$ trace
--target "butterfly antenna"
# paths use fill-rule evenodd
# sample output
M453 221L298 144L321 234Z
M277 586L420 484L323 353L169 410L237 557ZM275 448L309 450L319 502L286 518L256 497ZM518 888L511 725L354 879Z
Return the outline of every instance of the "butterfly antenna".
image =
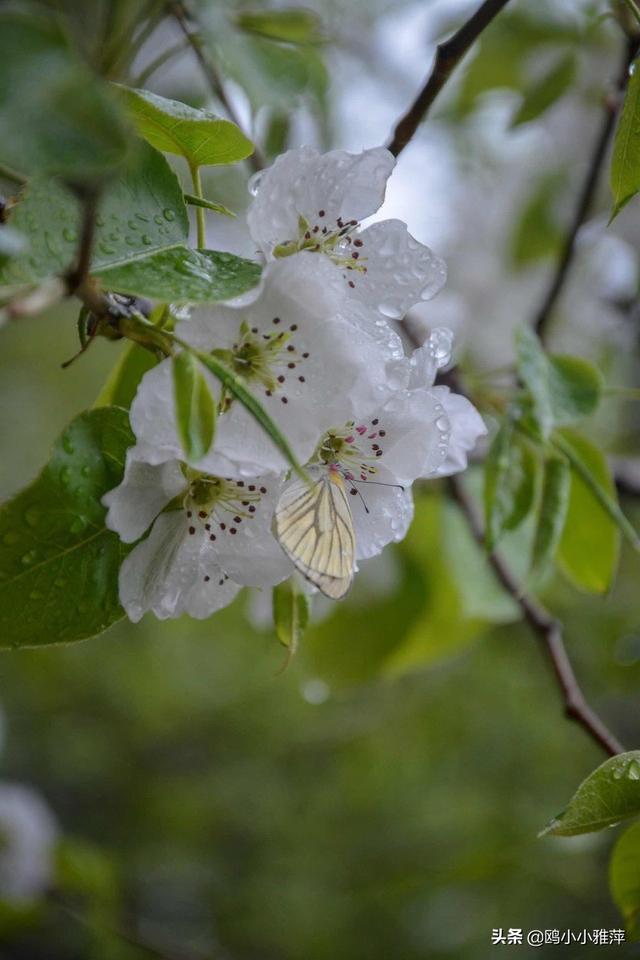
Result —
M362 484L369 485L373 484L393 488L399 489L404 492L405 488L403 485L397 484L393 484L379 481L367 480L362 481L354 480L349 481L354 484Z
M355 487L351 487L351 491L359 496L362 501L365 510L368 515L370 512L363 495L362 492ZM356 483L356 481L349 481L352 483Z

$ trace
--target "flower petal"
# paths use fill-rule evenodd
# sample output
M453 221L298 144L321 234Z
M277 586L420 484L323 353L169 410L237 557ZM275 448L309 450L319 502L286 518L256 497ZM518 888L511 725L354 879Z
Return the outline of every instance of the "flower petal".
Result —
M185 612L197 618L203 618L230 603L240 587L225 577L206 541L204 531L199 528L194 535L189 535L186 514L181 510L162 514L157 518L148 537L136 546L122 564L119 579L120 600L131 621L138 622L146 611L150 610L160 619L174 618Z
M433 393L443 407L450 424L450 435L445 458L435 471L435 476L446 476L465 470L468 464L468 454L475 446L479 438L487 434L487 429L481 416L471 402L464 396L452 393L447 386L433 387Z
M102 497L102 504L108 508L105 524L108 528L117 532L123 542L131 543L139 539L161 510L186 487L186 480L178 462L174 460L158 465L152 465L139 459L141 451L138 447L131 447L127 452L125 471L122 482Z
M299 217L305 217L312 231L315 226L336 229L338 219L343 223L353 220L360 221L375 212L383 202L386 182L395 165L395 158L384 148L377 148L356 154L334 151L322 154L308 146L282 154L270 168L258 175L253 184L257 192L248 212L247 220L252 237L269 258L275 245L298 238L299 231Z
M397 486L396 478L392 472L383 467L376 473L375 482L369 481L349 487L347 480L347 489L356 490L356 494L349 496L355 531L357 559L366 559L376 555L390 542L403 540L413 517L413 500L410 485L403 489Z
M450 364L454 334L448 327L436 327L432 331L424 344L413 352L410 361L411 372L409 386L416 387L432 386L438 370Z
M241 585L262 586L273 586L292 574L293 566L273 535L272 524L275 507L283 485L283 477L263 476L251 481L254 486L267 491L256 505L255 512L234 525L235 534L231 537L228 524L225 537L217 536L216 553L220 565L233 580Z
M410 307L420 301L429 300L439 292L446 280L446 266L443 260L435 255L430 249L413 238L402 221L393 219L375 223L355 236L359 244L357 264L366 268L366 273L355 269L342 271L343 278L347 283L350 294L390 318L396 319L402 317Z

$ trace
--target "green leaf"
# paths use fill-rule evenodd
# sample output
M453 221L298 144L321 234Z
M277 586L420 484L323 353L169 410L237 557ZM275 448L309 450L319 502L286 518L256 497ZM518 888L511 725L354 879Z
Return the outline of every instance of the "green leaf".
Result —
M511 419L505 419L494 439L489 450L485 464L484 502L485 510L486 544L489 551L493 549L504 531L515 529L527 516L531 508L535 493L537 467L535 458L528 445L515 435Z
M286 9L238 13L235 18L235 23L238 28L248 33L252 33L269 39L301 44L311 44L323 41L322 23L317 14L310 10L290 8Z
M548 437L553 426L554 418L550 394L548 388L549 364L545 353L535 332L529 326L521 326L516 333L517 365L519 375L531 398L533 405L533 414L538 428L542 437Z
M42 9L21 10L15 7L0 11L0 139L3 162L29 174L45 171L59 175L76 184L94 183L110 177L127 158L131 136L124 114L113 93L72 50L57 18L47 17Z
M236 214L222 204L205 198L196 196L191 194L185 193L184 196L185 201L190 205L203 208L219 214L235 218Z
M540 835L551 834L559 836L571 836L596 831L613 825L625 819L640 815L640 751L635 750L613 757L604 762L581 783L566 808L546 826Z
M124 174L106 190L98 210L92 269L96 271L147 257L159 250L185 244L188 238L189 222L180 184L165 158L146 144L141 144L135 167ZM74 196L53 179L34 178L27 187L20 202L12 212L11 225L22 232L30 244L26 255L16 258L0 270L0 284L30 283L63 271L72 263L77 251L80 226L80 208Z
M234 373L217 358L211 355L197 351L192 351L195 355L247 409L270 437L274 443L282 453L294 471L304 480L308 483L308 478L285 437L270 416L246 386L245 381ZM191 349L187 343L180 344L187 350Z
M55 443L49 463L33 483L0 508L0 646L10 647L42 645L83 639L101 632L123 616L118 597L118 571L128 549L104 524L105 511L100 498L121 481L126 449L134 443L126 412L113 406L84 412L70 424Z
M609 872L611 894L624 919L628 940L640 940L640 821L630 827L619 837L613 850Z
M536 119L548 109L570 88L576 73L576 60L574 54L570 53L562 57L525 93L524 98L511 123L512 128L519 125Z
M614 577L619 555L620 533L617 524L594 491L594 485L598 486L611 501L617 504L616 488L605 457L601 450L588 440L575 432L566 430L556 436L559 450L570 459L571 475L568 512L556 556L560 569L573 584L590 592L603 593L608 590ZM591 483L587 482L586 476L591 477Z
M550 366L548 382L555 424L560 426L570 424L588 416L596 410L602 396L603 386L603 379L597 368L587 361L579 357L563 355L553 355L548 358Z
M180 440L188 460L197 462L208 452L213 441L216 415L216 407L207 383L198 362L190 351L184 351L173 358L173 382L177 429Z
M145 258L120 266L106 268L95 272L108 289L174 303L209 303L233 298L255 286L260 279L261 265L229 253L214 251L199 251L183 246L160 251Z
M571 474L567 461L558 457L551 457L545 462L541 497L532 552L530 576L535 579L543 573L554 557L566 520L569 504Z
M207 111L193 108L181 102L164 98L145 90L137 90L121 86L119 89L129 112L140 134L156 149L181 156L193 167L234 163L248 157L253 151L253 145L236 124Z
M637 160L640 155L640 71L637 59L630 67L630 76L623 107L616 131L613 148L611 167L611 188L613 196L613 206L610 223L620 211L636 194L640 189L640 165Z
M279 642L289 650L292 656L296 652L308 623L310 606L308 596L298 588L294 578L290 578L274 587L272 597L274 625Z
M547 356L534 331L528 327L521 327L516 334L518 373L532 400L534 417L541 436L547 438L554 426L561 426L572 423L593 413L601 398L603 385L600 373L592 364L581 358L569 356Z
M128 410L135 396L140 381L146 372L158 363L158 358L150 351L135 343L128 343L125 347L98 396L93 407L117 406Z
M565 187L566 177L557 173L548 173L539 179L516 218L508 247L508 255L512 266L516 269L523 268L543 258L557 255L564 237L564 230L557 217L558 197Z

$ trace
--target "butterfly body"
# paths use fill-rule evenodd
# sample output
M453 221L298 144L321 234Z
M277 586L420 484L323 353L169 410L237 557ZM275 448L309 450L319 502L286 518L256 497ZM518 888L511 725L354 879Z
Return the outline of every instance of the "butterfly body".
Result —
M331 599L342 599L351 587L355 568L355 538L352 515L342 472L334 463L321 468L320 475L309 485L301 481L294 481L281 496L276 509L274 521L274 533L282 548L305 578Z

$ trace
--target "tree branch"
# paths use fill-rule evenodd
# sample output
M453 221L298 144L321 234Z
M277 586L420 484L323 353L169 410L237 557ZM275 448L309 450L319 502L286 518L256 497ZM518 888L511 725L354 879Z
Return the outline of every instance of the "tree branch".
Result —
M241 126L235 109L227 96L215 65L205 49L199 36L191 31L188 22L197 23L196 18L184 0L169 0L168 8L180 27L188 43L191 47L203 73L213 94L221 103L232 121ZM252 155L246 159L256 172L264 167L264 159L256 146Z
M612 757L625 749L587 702L577 680L563 641L562 625L552 617L542 605L522 593L521 586L503 559L493 551L487 558L499 582L520 608L523 618L535 634L548 658L562 695L565 715L580 725L594 741L599 744ZM466 492L459 477L450 477L448 483L450 494L461 510L475 539L481 547L485 549L484 531L473 501Z
M543 341L548 333L554 308L562 291L572 266L577 236L581 227L589 215L604 162L607 156L609 144L614 128L621 97L627 83L629 67L638 50L638 39L634 37L626 37L615 88L615 95L606 97L604 103L604 114L597 137L594 142L585 177L577 198L574 212L566 235L564 239L555 271L548 289L534 319L534 328Z
M391 153L397 157L410 141L442 88L460 61L483 31L506 5L509 0L485 0L465 24L446 41L438 45L432 69L423 87L406 113L398 122L388 146Z

